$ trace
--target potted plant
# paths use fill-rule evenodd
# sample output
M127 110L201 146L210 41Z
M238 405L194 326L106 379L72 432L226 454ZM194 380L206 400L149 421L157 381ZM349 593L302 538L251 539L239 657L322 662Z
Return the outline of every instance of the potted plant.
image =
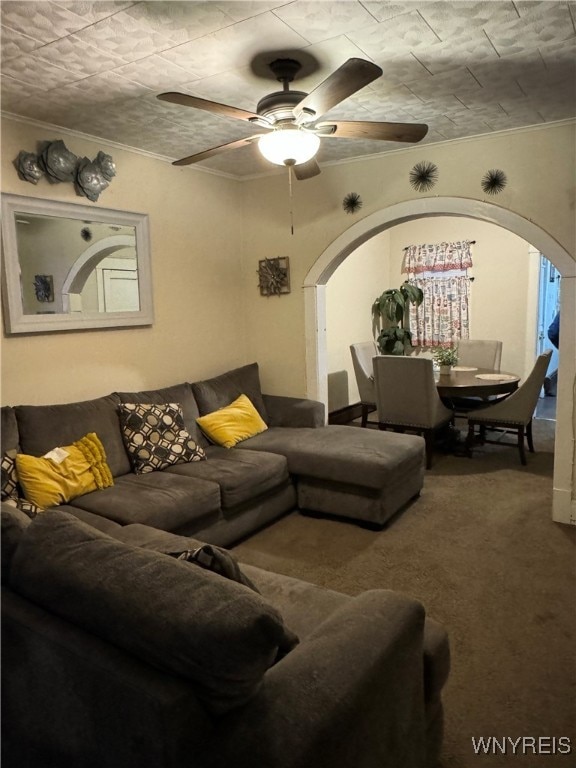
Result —
M372 312L374 333L378 330L377 344L382 354L404 355L406 347L412 346L412 335L407 326L409 305L419 306L423 300L423 294L422 290L406 281L398 288L387 289L375 300L372 306ZM384 322L385 327L381 327Z
M456 364L458 359L457 352L455 348L440 347L433 351L432 355L435 361L439 364L440 370L440 375L445 375L450 373L451 366Z

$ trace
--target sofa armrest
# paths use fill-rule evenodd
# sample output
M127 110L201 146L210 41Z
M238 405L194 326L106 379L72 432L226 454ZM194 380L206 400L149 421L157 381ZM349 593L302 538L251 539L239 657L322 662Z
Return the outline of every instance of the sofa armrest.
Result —
M319 427L325 425L325 408L323 403L315 400L282 396L268 395L264 394L263 398L268 415L268 426L275 427Z
M278 768L386 768L422 768L425 764L425 725L423 679L423 646L424 610L420 603L390 591L374 590L363 593L335 612L281 661L266 673L263 686L255 698L242 707L221 719L227 757L236 768L251 768L255 765Z

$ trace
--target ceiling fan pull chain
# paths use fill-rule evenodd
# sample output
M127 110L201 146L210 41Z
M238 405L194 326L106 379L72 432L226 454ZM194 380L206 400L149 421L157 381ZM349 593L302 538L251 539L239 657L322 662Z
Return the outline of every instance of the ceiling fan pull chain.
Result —
M294 235L293 210L293 195L292 184L293 164L287 164L288 169L289 189L289 194L290 206L289 204L290 212L290 222L291 234Z

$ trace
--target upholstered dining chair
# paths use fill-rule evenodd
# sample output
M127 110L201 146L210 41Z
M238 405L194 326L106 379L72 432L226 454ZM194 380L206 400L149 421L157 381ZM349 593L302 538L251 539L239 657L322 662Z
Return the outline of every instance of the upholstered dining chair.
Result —
M458 356L458 365L489 369L499 373L501 364L502 341L493 340L461 339L458 344L457 352ZM478 397L456 397L449 403L457 416L466 416L469 411L489 404L491 400L500 400L500 397L482 399Z
M355 375L361 401L361 426L366 427L369 412L374 411L376 407L372 359L379 354L378 346L375 341L351 344L350 348Z
M415 432L424 436L426 447L426 468L431 469L435 432L453 421L453 412L444 406L437 392L431 359L405 356L383 355L374 358L373 363L378 424L380 429L392 428L396 431Z
M502 342L495 340L487 340L461 339L458 344L457 352L458 356L458 365L489 369L499 372L501 364Z
M468 455L472 456L473 447L476 440L475 428L479 427L479 443L493 443L501 445L514 447L515 444L486 439L486 431L491 430L499 432L515 431L517 436L517 444L522 465L527 464L524 443L525 438L530 452L534 453L534 448L532 434L532 419L544 381L551 356L553 350L548 350L538 356L532 371L521 386L505 399L487 407L478 410L468 416L468 432L466 443Z

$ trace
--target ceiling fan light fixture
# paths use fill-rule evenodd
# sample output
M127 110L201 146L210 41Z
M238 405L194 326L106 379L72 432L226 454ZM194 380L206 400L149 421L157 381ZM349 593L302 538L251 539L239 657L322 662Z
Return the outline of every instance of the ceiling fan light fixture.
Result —
M259 150L268 161L278 165L299 165L312 159L316 154L320 146L320 138L312 133L293 128L289 129L285 128L276 130L261 137L258 142Z

